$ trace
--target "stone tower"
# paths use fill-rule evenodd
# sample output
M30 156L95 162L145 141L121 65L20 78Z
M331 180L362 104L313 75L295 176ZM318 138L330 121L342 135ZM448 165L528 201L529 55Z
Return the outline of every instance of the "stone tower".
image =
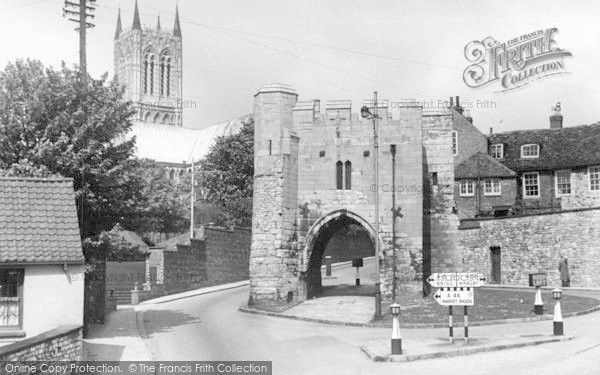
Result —
M115 76L125 88L124 99L132 102L137 112L135 119L142 122L182 126L182 38L177 7L173 30L161 29L159 15L156 28L142 28L138 9L138 5L136 0L134 12L134 17L131 29L123 30L119 11L114 41L114 56Z
M298 139L293 128L293 109L296 104L298 95L292 87L284 84L274 84L261 87L255 95L254 110L255 131L254 140L254 156L255 154L252 239L250 266L250 304L260 301L282 301L294 299L297 291L297 271L295 227L298 202L297 196L298 176Z

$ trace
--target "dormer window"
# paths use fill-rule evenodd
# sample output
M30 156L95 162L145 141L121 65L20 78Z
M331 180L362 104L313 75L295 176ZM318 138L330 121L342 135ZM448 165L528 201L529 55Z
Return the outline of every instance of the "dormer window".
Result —
M538 158L539 156L539 145L537 144L527 144L521 146L521 158Z
M492 144L490 148L490 153L493 159L503 159L504 156L503 147L505 145L501 144Z

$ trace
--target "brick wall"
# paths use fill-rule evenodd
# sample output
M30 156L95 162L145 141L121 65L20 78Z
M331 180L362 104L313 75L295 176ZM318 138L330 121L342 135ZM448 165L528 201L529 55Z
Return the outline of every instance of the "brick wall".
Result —
M249 279L249 265L251 234L249 229L241 228L231 231L226 229L205 227L205 234L206 264L207 276L206 281L208 285L216 285L245 280Z
M33 337L22 340L0 347L0 360L5 361L78 361L82 360L82 326L63 326Z
M217 227L203 227L201 237L165 248L152 248L147 263L147 269L152 269L150 279L151 291L140 292L140 299L142 300L161 295L209 286L249 279L249 262L251 238L251 231L246 228L237 228L233 230Z
M459 219L473 218L480 212L492 212L494 206L514 206L517 198L517 181L514 179L505 179L501 180L501 196L487 196L483 194L484 183L482 179L480 184L480 188L476 189L476 194L473 196L459 196L460 180L455 181L454 192L456 205Z
M451 109L453 118L453 130L457 131L458 135L458 155L454 156L454 161L456 166L466 159L478 152L488 153L487 138L472 124L461 115L453 109Z
M544 272L548 274L549 285L560 285L558 267L558 262L565 256L569 261L572 287L600 287L600 209L588 209L540 215L463 222L471 226L478 223L478 228L460 230L459 248L462 253L465 271L480 272L490 277L491 273L491 246L499 246L501 253L501 284L528 285L528 273Z

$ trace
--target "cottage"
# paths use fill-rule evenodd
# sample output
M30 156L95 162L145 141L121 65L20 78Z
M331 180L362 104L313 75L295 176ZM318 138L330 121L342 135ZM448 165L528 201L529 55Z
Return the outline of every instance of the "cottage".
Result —
M517 173L517 206L524 211L544 211L596 207L600 206L600 123L585 125L564 128L560 127L545 129L516 131L494 134L489 137L489 155Z
M40 360L45 359L81 359L81 330L83 323L84 285L84 262L77 217L72 180L63 178L34 178L0 177L0 338L0 358L8 360L15 358ZM51 353L45 353L54 343L61 348Z

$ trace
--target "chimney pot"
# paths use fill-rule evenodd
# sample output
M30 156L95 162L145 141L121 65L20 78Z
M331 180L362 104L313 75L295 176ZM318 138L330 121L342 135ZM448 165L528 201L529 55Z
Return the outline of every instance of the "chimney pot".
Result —
M489 132L490 130L490 135L494 134L493 133L493 127L488 128L490 129Z
M449 107L452 108L454 106L453 101L453 97L450 97L449 100Z

